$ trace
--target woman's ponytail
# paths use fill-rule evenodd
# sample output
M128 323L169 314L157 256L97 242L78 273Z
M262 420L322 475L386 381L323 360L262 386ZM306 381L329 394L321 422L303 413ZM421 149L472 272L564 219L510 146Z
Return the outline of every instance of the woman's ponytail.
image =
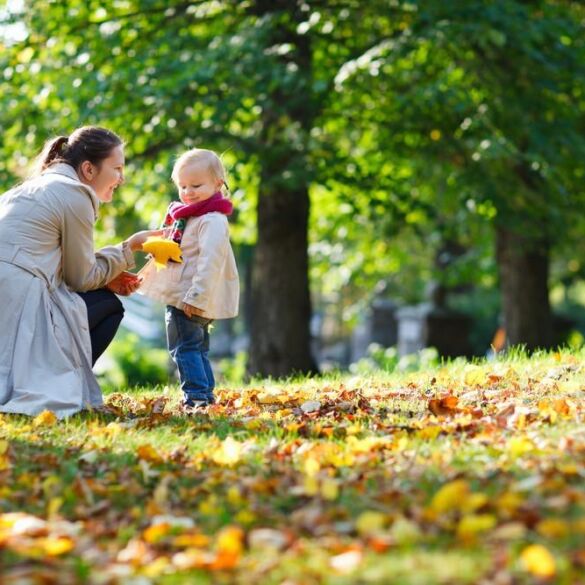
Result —
M59 136L46 142L40 155L38 156L35 167L35 174L40 174L52 164L63 161L63 152L66 148L68 141L68 136Z

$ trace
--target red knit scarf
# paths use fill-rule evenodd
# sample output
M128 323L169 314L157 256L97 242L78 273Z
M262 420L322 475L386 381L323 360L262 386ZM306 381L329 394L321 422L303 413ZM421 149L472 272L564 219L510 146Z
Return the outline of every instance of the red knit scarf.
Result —
M187 220L189 217L198 217L211 212L219 212L229 216L233 211L233 205L231 201L223 196L219 191L204 201L192 204L185 204L177 201L173 202L169 205L162 228L171 228L170 235L166 237L180 244L182 239Z

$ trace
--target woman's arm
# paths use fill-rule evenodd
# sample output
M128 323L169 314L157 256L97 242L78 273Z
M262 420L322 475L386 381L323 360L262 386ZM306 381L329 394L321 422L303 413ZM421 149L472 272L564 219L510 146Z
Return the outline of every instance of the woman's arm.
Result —
M112 281L123 271L134 267L134 252L140 249L148 236L158 233L149 231L138 232L121 244L105 247L97 251L94 250L94 238L95 216L93 206L88 194L82 188L71 185L63 185L63 202L62 239L61 243L62 253L62 267L64 280L69 287L77 292L83 292L100 288Z

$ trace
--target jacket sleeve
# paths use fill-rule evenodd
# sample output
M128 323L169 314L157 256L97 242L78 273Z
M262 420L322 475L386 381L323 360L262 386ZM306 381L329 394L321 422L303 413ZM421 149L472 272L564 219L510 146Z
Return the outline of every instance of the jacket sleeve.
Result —
M95 213L90 197L83 188L70 185L63 185L64 202L61 238L63 278L66 284L73 290L77 292L84 292L100 288L124 270L134 266L133 252L124 244L104 247L95 253L94 248L94 235Z
M183 298L183 302L191 305L201 310L204 314L209 312L212 297L222 275L222 271L229 248L229 234L225 217L210 215L207 221L202 222L199 231L199 254L195 260L196 266L191 286Z

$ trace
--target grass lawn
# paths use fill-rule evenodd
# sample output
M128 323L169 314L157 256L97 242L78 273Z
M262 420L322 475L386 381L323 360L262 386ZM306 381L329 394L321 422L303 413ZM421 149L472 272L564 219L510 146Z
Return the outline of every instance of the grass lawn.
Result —
M0 414L0 583L5 584L135 584L221 583L302 585L313 584L461 584L585 583L585 353L565 352L525 357L518 355L487 363L454 363L437 369L407 374L258 383L243 387L218 389L218 403L203 414L187 417L178 414L176 389L144 389L108 395L112 414L84 413L59 422L48 411L34 418Z

